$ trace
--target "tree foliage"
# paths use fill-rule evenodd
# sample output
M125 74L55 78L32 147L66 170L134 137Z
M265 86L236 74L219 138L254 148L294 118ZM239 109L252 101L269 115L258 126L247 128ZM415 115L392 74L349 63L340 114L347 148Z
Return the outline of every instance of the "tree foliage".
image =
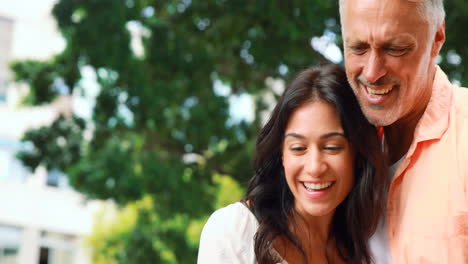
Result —
M36 129L32 129L28 131L23 135L22 142L26 143L24 148L17 153L17 156L27 168L36 169L40 164L44 164L48 170L58 169L65 172L69 165L79 162L81 158L81 146L83 138L83 131L85 127L85 121L81 118L74 116L67 118L61 114L49 127L41 127Z
M237 183L244 185L253 173L250 166L255 137L261 123L261 115L267 106L262 98L272 89L265 83L268 78L288 80L292 74L308 66L328 61L324 55L311 47L311 38L325 35L341 47L338 1L220 0L193 1L189 0L59 0L53 8L53 14L66 43L64 51L47 62L21 61L12 65L16 80L30 85L30 93L25 102L36 105L51 102L58 94L87 92L80 73L84 66L94 70L99 90L90 120L85 125L79 118L61 118L50 126L27 132L23 139L32 146L19 153L19 158L32 170L41 164L50 169L60 169L68 174L72 185L90 198L115 200L121 207L143 199L151 200L151 205L138 209L135 221L122 238L102 235L106 242L100 252L118 263L149 263L142 260L155 259L150 263L188 263L196 257L197 242L187 234L198 234L202 222L208 214L234 197L238 198ZM455 58L468 59L466 35L457 25L466 20L468 4L460 0L447 2L447 42L441 54L441 64L451 77L467 85L468 73ZM254 101L254 119L239 121L233 118L231 100L241 95L249 95ZM220 175L228 175L221 182L230 186L220 194ZM85 131L92 133L90 138L82 137ZM80 128L61 131L58 127ZM235 105L238 111L247 105ZM117 249L112 252L113 243L118 243Z

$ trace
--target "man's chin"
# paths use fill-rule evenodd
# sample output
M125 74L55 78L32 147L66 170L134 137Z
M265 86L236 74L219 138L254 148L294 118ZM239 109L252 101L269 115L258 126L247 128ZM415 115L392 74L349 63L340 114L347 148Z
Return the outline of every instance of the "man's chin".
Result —
M377 113L374 112L376 111L372 111L372 113L370 113L366 111L364 111L364 114L368 121L375 126L388 126L394 123L397 120L393 120L396 119L389 116L387 116Z

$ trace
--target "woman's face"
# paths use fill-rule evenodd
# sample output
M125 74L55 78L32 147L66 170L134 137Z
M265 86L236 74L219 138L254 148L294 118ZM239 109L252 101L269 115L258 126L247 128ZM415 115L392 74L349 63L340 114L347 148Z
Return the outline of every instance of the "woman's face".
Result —
M321 100L315 100L306 103L296 109L290 117L285 131L282 152L282 159L287 183L294 196L296 212L304 216L319 216L332 215L339 204L343 201L350 191L354 182L354 153L345 135L338 115L333 106Z

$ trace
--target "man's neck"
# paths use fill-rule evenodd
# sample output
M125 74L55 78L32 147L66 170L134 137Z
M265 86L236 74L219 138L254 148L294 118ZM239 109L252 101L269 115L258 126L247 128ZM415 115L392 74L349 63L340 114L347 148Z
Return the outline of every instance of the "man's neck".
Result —
M429 90L420 100L424 101L424 107L418 110L411 113L392 124L388 126L384 127L384 131L386 144L386 147L388 151L389 159L390 164L393 164L402 158L408 151L413 141L414 137L414 133L416 128L426 109L432 95L432 85L435 77L436 68L434 67L430 69L428 74L431 76L430 81L426 84Z
M394 164L404 156L407 152L413 140L414 132L416 125L412 126L404 127L394 124L390 126L384 127L385 135L386 147L388 151L389 164Z

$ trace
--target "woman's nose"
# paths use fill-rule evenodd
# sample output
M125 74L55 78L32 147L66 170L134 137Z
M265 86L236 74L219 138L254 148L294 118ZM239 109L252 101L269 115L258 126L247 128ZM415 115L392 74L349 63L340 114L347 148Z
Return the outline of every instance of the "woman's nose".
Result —
M313 177L321 177L326 170L327 169L327 165L322 155L319 151L315 150L316 151L311 151L308 155L307 159L305 161L306 164L304 166L307 174L311 175Z

